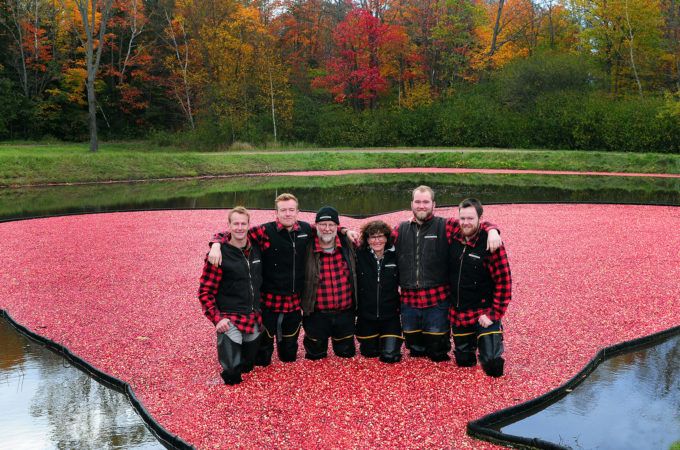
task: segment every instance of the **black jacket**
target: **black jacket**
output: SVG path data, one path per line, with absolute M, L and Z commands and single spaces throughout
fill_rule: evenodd
M 399 277 L 396 252 L 392 249 L 385 250 L 383 257 L 380 261 L 380 275 L 378 279 L 377 261 L 369 248 L 361 248 L 356 251 L 357 264 L 358 306 L 358 316 L 372 320 L 393 318 L 399 314 L 400 300 L 399 289 Z
M 480 230 L 478 238 L 474 246 L 464 244 L 455 238 L 450 248 L 450 278 L 453 300 L 452 305 L 458 310 L 476 309 L 490 306 L 494 290 L 494 284 L 489 271 L 484 265 L 484 261 L 487 256 L 486 248 L 488 236 L 486 231 Z
M 225 313 L 232 313 L 247 314 L 260 310 L 260 287 L 262 283 L 262 267 L 260 251 L 252 245 L 247 259 L 241 250 L 228 243 L 221 245 L 222 261 L 220 267 L 222 271 L 222 277 L 217 290 L 216 301 L 218 309 Z
M 399 277 L 402 288 L 408 289 L 431 288 L 449 284 L 448 263 L 449 259 L 448 250 L 448 241 L 446 235 L 446 219 L 434 216 L 419 225 L 414 221 L 406 221 L 399 224 L 397 240 L 395 244 L 398 257 Z
M 305 222 L 297 222 L 301 230 L 289 232 L 285 228 L 279 231 L 276 222 L 269 222 L 263 226 L 271 244 L 262 254 L 264 279 L 262 287 L 263 292 L 280 295 L 286 295 L 301 294 L 304 287 L 306 248 L 313 236 L 311 226 Z

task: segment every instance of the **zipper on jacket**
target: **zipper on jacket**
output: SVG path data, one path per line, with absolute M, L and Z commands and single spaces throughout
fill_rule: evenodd
M 248 269 L 249 283 L 251 302 L 251 312 L 255 311 L 254 305 L 255 303 L 254 295 L 254 291 L 252 281 L 251 265 L 249 260 L 245 255 L 243 252 L 241 252 L 246 262 L 247 267 Z
M 417 228 L 416 233 L 416 247 L 415 245 L 416 252 L 415 256 L 416 262 L 416 288 L 419 288 L 419 258 L 420 254 L 419 249 L 419 238 L 420 226 L 416 224 Z
M 294 295 L 295 291 L 295 273 L 296 269 L 295 265 L 296 261 L 296 241 L 294 233 L 289 232 L 289 238 L 291 239 L 293 251 L 292 280 L 292 292 Z
M 459 308 L 460 300 L 460 285 L 462 273 L 462 267 L 465 254 L 465 252 L 467 249 L 467 244 L 465 244 L 463 248 L 463 251 L 461 255 L 459 269 L 457 287 L 457 292 L 456 307 Z
M 376 308 L 376 312 L 377 310 L 376 318 L 379 319 L 380 317 L 380 312 L 379 308 L 380 302 L 380 294 L 382 265 L 382 260 L 378 260 L 377 263 L 378 267 L 377 282 L 377 287 Z

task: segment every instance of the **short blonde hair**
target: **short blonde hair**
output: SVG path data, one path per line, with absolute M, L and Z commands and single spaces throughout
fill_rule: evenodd
M 435 198 L 435 194 L 433 190 L 433 189 L 428 186 L 424 185 L 422 185 L 415 188 L 412 192 L 412 200 L 415 196 L 415 192 L 427 192 L 431 195 L 431 199 L 433 202 Z
M 232 209 L 228 214 L 228 219 L 229 223 L 231 223 L 232 217 L 234 214 L 242 214 L 246 216 L 248 220 L 248 224 L 250 220 L 250 214 L 248 210 L 245 207 L 241 206 L 237 206 Z
M 296 208 L 299 203 L 297 198 L 292 194 L 288 193 L 281 193 L 275 200 L 275 209 L 278 209 L 278 203 L 284 201 L 294 200 L 296 203 Z

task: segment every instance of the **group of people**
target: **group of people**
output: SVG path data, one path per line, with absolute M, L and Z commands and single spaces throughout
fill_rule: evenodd
M 250 227 L 250 213 L 244 207 L 235 207 L 228 214 L 229 230 L 213 236 L 200 280 L 199 297 L 204 313 L 216 327 L 218 360 L 222 368 L 221 375 L 226 385 L 241 383 L 243 373 L 271 363 L 275 341 L 279 360 L 286 363 L 297 360 L 299 329 L 304 328 L 303 345 L 306 359 L 318 360 L 327 357 L 329 338 L 335 355 L 345 358 L 356 356 L 355 337 L 362 357 L 377 357 L 386 364 L 400 362 L 403 340 L 411 357 L 425 357 L 437 362 L 448 360 L 453 335 L 455 363 L 467 368 L 477 364 L 477 353 L 482 368 L 488 376 L 501 377 L 504 369 L 502 319 L 511 298 L 511 275 L 506 252 L 496 225 L 482 221 L 483 207 L 477 199 L 465 199 L 458 207 L 458 217 L 447 219 L 434 215 L 434 191 L 426 185 L 413 189 L 411 205 L 413 217 L 393 228 L 383 221 L 375 220 L 363 225 L 359 233 L 340 226 L 339 212 L 327 205 L 317 211 L 314 225 L 298 220 L 298 200 L 291 194 L 280 194 L 275 201 L 275 221 Z

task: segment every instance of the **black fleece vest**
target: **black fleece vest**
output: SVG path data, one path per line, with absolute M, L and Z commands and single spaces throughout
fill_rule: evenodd
M 222 278 L 219 284 L 216 299 L 218 308 L 221 312 L 230 313 L 248 314 L 260 310 L 260 288 L 262 281 L 262 269 L 261 256 L 259 250 L 253 246 L 247 259 L 241 250 L 225 242 L 221 247 L 222 257 L 221 267 L 222 271 Z
M 271 246 L 262 253 L 264 281 L 262 287 L 262 292 L 281 295 L 301 294 L 304 287 L 306 248 L 312 237 L 312 228 L 307 222 L 297 222 L 301 230 L 289 232 L 285 229 L 278 231 L 276 222 L 268 222 L 264 227 Z
M 446 235 L 446 219 L 435 216 L 420 225 L 411 221 L 402 222 L 399 226 L 396 247 L 398 258 L 399 275 L 402 288 L 411 289 L 438 287 L 449 284 L 448 263 L 448 243 Z
M 489 271 L 484 265 L 484 260 L 487 255 L 487 232 L 480 230 L 480 234 L 474 246 L 464 244 L 455 238 L 450 250 L 451 284 L 453 299 L 453 306 L 458 310 L 478 309 L 489 306 L 493 293 L 494 285 Z
M 377 262 L 369 248 L 361 248 L 356 251 L 357 263 L 358 301 L 358 315 L 364 318 L 376 320 L 392 318 L 398 314 L 400 303 L 397 258 L 395 252 L 386 250 L 381 261 L 380 279 L 378 282 Z

